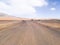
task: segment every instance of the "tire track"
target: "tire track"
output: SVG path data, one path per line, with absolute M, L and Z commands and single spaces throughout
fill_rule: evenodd
M 60 44 L 60 38 L 59 37 L 56 37 L 56 35 L 52 33 L 52 30 L 50 28 L 48 28 L 36 22 L 32 22 L 35 23 L 34 25 L 37 25 L 37 26 L 32 26 L 36 28 L 38 26 L 39 28 L 38 27 L 39 31 L 41 33 L 42 37 L 44 37 L 42 40 L 44 39 L 46 43 L 47 42 L 47 44 L 46 45 L 59 45 Z M 56 32 L 55 32 L 56 33 Z M 40 35 L 40 34 L 39 35 Z M 43 42 L 44 42 L 44 41 Z M 44 45 L 45 45 L 45 44 Z

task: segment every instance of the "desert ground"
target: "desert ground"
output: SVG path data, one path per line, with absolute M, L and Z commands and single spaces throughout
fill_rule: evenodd
M 60 45 L 60 20 L 36 20 L 30 19 L 32 20 L 0 20 L 0 45 Z

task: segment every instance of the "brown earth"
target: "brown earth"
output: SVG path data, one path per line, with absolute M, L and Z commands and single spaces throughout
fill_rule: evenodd
M 11 17 L 0 17 L 0 20 L 27 20 L 27 18 L 23 18 Z
M 60 28 L 51 27 L 51 26 L 45 25 L 46 23 L 50 23 L 46 21 L 45 23 L 45 21 L 35 20 L 0 20 L 0 45 L 60 45 Z M 52 24 L 51 21 L 50 24 Z M 44 24 L 41 23 L 43 22 Z M 58 24 L 60 24 L 59 22 Z M 53 26 L 55 25 L 51 25 Z

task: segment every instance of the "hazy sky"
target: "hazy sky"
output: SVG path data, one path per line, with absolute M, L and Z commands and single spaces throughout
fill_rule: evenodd
M 0 0 L 0 12 L 6 13 L 13 16 L 20 17 L 34 18 L 60 18 L 60 0 Z

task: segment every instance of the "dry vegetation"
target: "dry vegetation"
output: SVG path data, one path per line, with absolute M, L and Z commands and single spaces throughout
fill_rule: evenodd
M 37 23 L 42 23 L 40 24 L 44 25 L 55 28 L 60 28 L 60 20 L 42 20 Z
M 60 28 L 60 23 L 48 23 L 40 22 L 41 24 L 51 27 L 56 28 Z
M 13 20 L 9 20 L 11 21 L 7 20 L 0 20 L 0 29 L 10 27 L 16 24 L 16 23 L 18 23 Z

